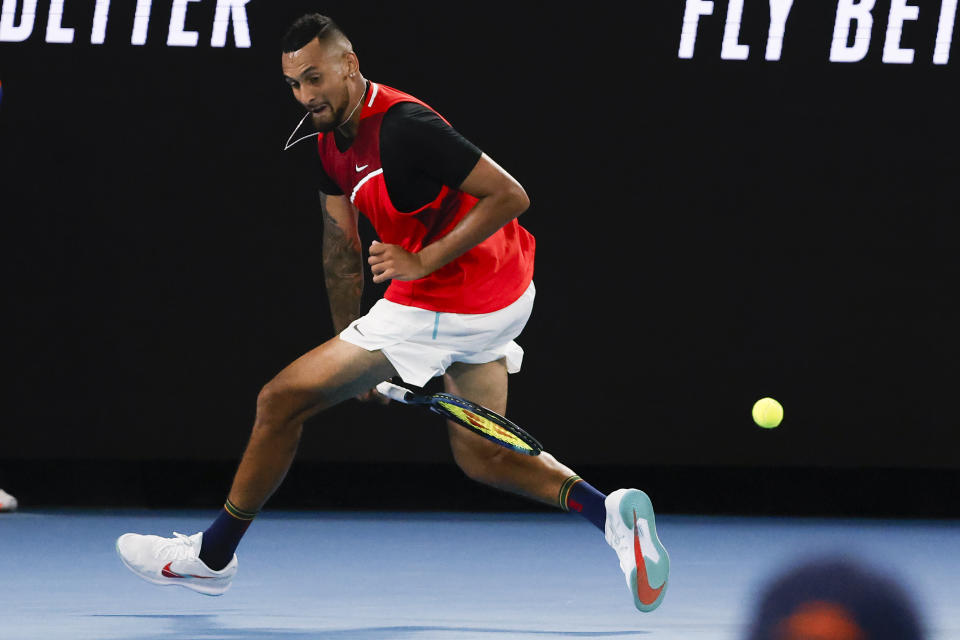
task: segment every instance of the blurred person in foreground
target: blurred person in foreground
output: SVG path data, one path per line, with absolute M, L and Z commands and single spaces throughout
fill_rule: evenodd
M 796 563 L 774 576 L 763 588 L 751 618 L 747 640 L 924 640 L 926 636 L 918 610 L 908 595 L 906 588 L 895 576 L 886 574 L 864 562 L 836 556 L 811 559 Z

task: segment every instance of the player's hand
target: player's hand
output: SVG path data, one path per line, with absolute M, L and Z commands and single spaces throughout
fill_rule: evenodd
M 424 277 L 432 271 L 423 264 L 418 254 L 411 253 L 397 245 L 373 241 L 369 251 L 368 263 L 370 264 L 373 275 L 373 283 L 380 283 L 393 279 L 404 281 L 416 280 Z
M 374 402 L 381 405 L 386 405 L 390 403 L 390 398 L 380 393 L 375 389 L 371 389 L 356 396 L 356 399 L 362 402 Z

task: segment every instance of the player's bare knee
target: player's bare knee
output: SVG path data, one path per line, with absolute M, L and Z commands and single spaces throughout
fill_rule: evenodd
M 265 385 L 258 394 L 256 418 L 254 428 L 261 429 L 277 430 L 287 428 L 290 424 L 293 413 L 291 409 L 291 394 L 283 385 L 273 380 Z

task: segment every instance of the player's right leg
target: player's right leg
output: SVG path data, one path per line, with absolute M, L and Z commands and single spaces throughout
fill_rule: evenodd
M 126 533 L 117 540 L 117 550 L 124 564 L 140 577 L 154 584 L 183 586 L 208 595 L 219 595 L 226 591 L 236 571 L 237 561 L 233 552 L 251 520 L 282 482 L 296 453 L 304 421 L 321 411 L 367 391 L 382 381 L 396 375 L 395 369 L 380 351 L 370 351 L 334 338 L 291 363 L 262 389 L 258 397 L 255 423 L 234 479 L 224 510 L 207 531 L 188 536 L 176 534 L 171 538 Z

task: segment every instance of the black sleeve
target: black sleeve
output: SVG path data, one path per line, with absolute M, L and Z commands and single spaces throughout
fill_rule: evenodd
M 409 170 L 421 172 L 424 176 L 453 188 L 458 188 L 476 165 L 482 154 L 481 150 L 461 135 L 434 112 L 420 104 L 409 102 L 401 102 L 391 107 L 385 115 L 381 127 L 381 155 L 385 166 L 394 154 L 402 154 L 403 160 L 399 163 Z
M 315 174 L 316 185 L 319 190 L 328 195 L 335 196 L 344 195 L 344 193 L 328 175 L 325 171 L 319 158 L 314 151 L 315 161 Z

